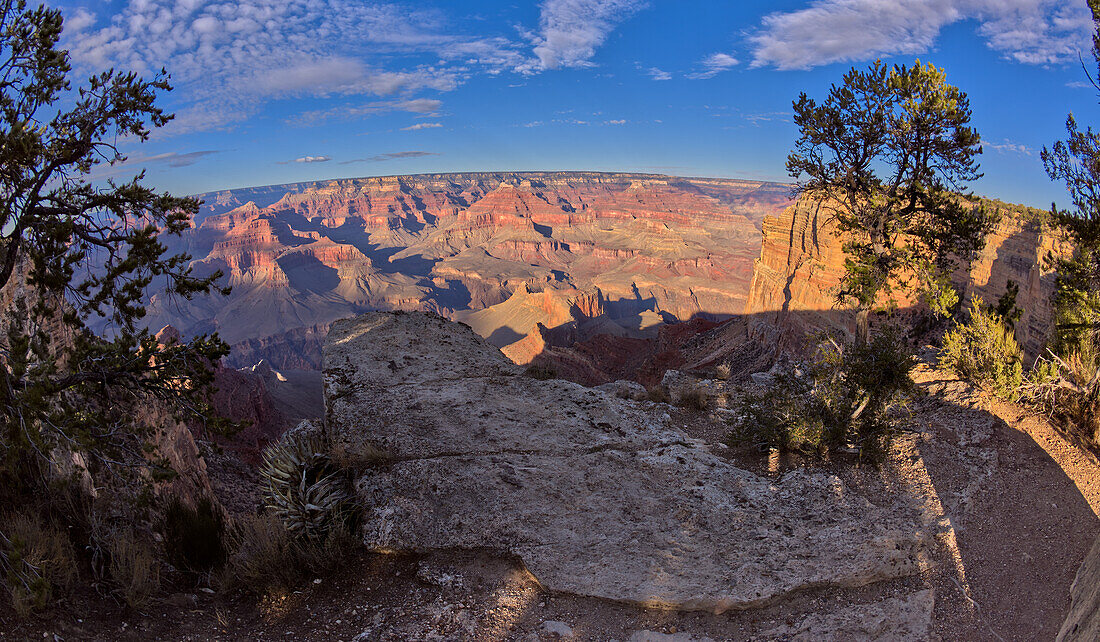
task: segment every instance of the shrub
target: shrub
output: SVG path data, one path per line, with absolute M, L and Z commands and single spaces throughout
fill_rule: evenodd
M 709 406 L 710 401 L 709 396 L 704 388 L 700 387 L 696 387 L 681 395 L 677 403 L 682 407 L 701 411 L 706 410 Z
M 657 403 L 671 403 L 671 398 L 667 390 L 661 385 L 655 385 L 647 390 L 647 400 Z
M 198 574 L 206 573 L 220 566 L 225 561 L 224 522 L 222 514 L 214 505 L 209 498 L 202 498 L 194 508 L 186 504 L 177 497 L 173 497 L 168 503 L 164 511 L 163 530 L 165 550 L 168 561 L 178 569 L 187 573 Z
M 149 604 L 160 588 L 160 565 L 153 548 L 147 538 L 132 530 L 120 530 L 110 533 L 105 543 L 109 561 L 107 568 L 111 582 L 116 593 L 133 609 L 141 609 Z
M 257 593 L 262 593 L 272 590 L 291 590 L 313 576 L 331 571 L 344 561 L 357 542 L 346 525 L 340 525 L 330 530 L 323 539 L 311 540 L 296 537 L 289 531 L 281 520 L 273 514 L 265 512 L 243 518 L 231 528 L 228 535 L 230 551 L 223 580 L 230 585 L 238 586 Z
M 324 539 L 333 527 L 349 522 L 352 516 L 350 508 L 350 480 L 347 472 L 332 463 L 323 439 L 314 433 L 291 431 L 264 451 L 261 471 L 265 503 L 283 522 L 287 530 L 294 536 L 313 540 Z
M 821 347 L 810 362 L 801 367 L 789 367 L 777 373 L 774 385 L 762 394 L 748 395 L 742 399 L 739 415 L 729 435 L 730 445 L 747 445 L 826 456 L 831 452 L 846 451 L 858 453 L 861 459 L 876 460 L 886 447 L 901 420 L 896 409 L 906 403 L 915 389 L 909 375 L 915 363 L 903 337 L 897 329 L 889 328 L 871 338 L 871 342 L 842 345 L 831 339 Z
M 69 538 L 64 531 L 29 514 L 18 512 L 4 516 L 0 532 L 0 563 L 13 608 L 20 616 L 27 616 L 31 611 L 44 609 L 52 598 L 70 587 L 75 578 L 75 558 Z
M 980 297 L 972 302 L 969 312 L 969 322 L 957 325 L 944 336 L 942 349 L 939 354 L 940 364 L 950 368 L 961 377 L 988 389 L 1000 398 L 1012 401 L 1019 399 L 1022 380 L 1021 351 L 1012 333 L 994 310 L 984 308 Z
M 728 364 L 723 363 L 716 366 L 715 371 L 715 378 L 719 380 L 725 381 L 730 379 L 732 373 L 731 366 Z
M 533 379 L 545 381 L 557 378 L 557 369 L 550 363 L 543 360 L 537 360 L 530 363 L 526 369 L 525 374 Z

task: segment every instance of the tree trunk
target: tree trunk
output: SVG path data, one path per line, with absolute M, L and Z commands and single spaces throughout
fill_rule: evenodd
M 870 341 L 869 316 L 870 310 L 866 308 L 862 308 L 857 311 L 856 318 L 857 331 L 856 334 L 857 342 L 862 345 L 867 345 Z

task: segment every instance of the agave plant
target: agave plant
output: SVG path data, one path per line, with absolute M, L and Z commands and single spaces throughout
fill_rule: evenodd
M 324 537 L 333 525 L 346 516 L 346 508 L 350 498 L 349 483 L 346 473 L 333 464 L 324 449 L 321 439 L 311 434 L 289 433 L 265 450 L 261 470 L 266 505 L 281 519 L 288 531 L 297 536 L 309 539 Z

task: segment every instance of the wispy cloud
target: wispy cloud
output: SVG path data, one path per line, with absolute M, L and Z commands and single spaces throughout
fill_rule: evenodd
M 724 53 L 715 53 L 699 62 L 703 70 L 688 75 L 688 78 L 695 79 L 708 79 L 722 72 L 729 70 L 738 65 L 740 61 L 732 56 Z
M 983 148 L 992 150 L 1002 154 L 1011 154 L 1023 156 L 1035 156 L 1034 150 L 1027 146 L 1020 143 L 1014 142 L 1004 138 L 1001 142 L 994 142 L 982 141 Z
M 532 72 L 563 67 L 584 67 L 591 66 L 596 49 L 603 44 L 615 27 L 648 4 L 645 0 L 544 0 L 541 9 L 539 33 L 527 35 L 534 45 L 533 51 L 535 59 L 521 66 L 521 71 Z
M 664 81 L 669 80 L 673 77 L 671 73 L 660 69 L 656 67 L 650 67 L 647 72 L 653 80 L 658 81 Z
M 760 29 L 749 38 L 753 48 L 752 67 L 771 66 L 780 69 L 804 69 L 831 63 L 869 60 L 879 56 L 920 54 L 930 50 L 944 27 L 968 19 L 978 21 L 978 31 L 990 48 L 1017 62 L 1032 64 L 1056 63 L 1076 59 L 1077 52 L 1089 48 L 1093 24 L 1085 2 L 1058 0 L 814 0 L 809 7 L 797 11 L 772 13 L 764 18 Z
M 172 152 L 150 155 L 131 155 L 124 160 L 113 164 L 102 164 L 94 167 L 88 177 L 91 181 L 98 180 L 127 173 L 133 173 L 140 168 L 156 165 L 166 165 L 172 168 L 180 168 L 193 165 L 207 156 L 219 153 L 219 150 L 203 150 L 183 153 Z
M 330 120 L 349 120 L 396 112 L 404 112 L 416 114 L 423 116 L 436 116 L 443 104 L 442 100 L 423 98 L 412 99 L 384 101 L 379 101 L 353 106 L 343 106 L 320 110 L 310 110 L 297 115 L 286 120 L 287 124 L 303 126 L 317 125 Z
M 607 125 L 617 126 L 626 124 L 628 122 L 624 119 L 615 119 L 613 120 L 607 120 L 602 124 Z
M 381 162 L 395 160 L 415 158 L 440 155 L 439 153 L 422 151 L 403 151 L 401 152 L 393 152 L 381 154 L 369 157 L 349 160 L 340 162 L 340 164 L 348 164 L 366 162 Z
M 291 160 L 283 161 L 279 161 L 278 164 L 300 163 L 300 164 L 317 163 L 327 162 L 332 160 L 330 156 L 324 155 L 318 156 L 304 156 Z
M 417 123 L 413 125 L 401 128 L 401 131 L 414 131 L 433 128 L 440 128 L 443 126 L 442 123 L 436 122 L 426 122 L 424 123 Z

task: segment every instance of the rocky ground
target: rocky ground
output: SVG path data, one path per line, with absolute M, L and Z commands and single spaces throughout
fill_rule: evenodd
M 379 529 L 394 512 L 369 516 L 367 540 L 377 546 L 387 537 L 421 553 L 401 555 L 360 552 L 344 562 L 339 572 L 286 595 L 209 594 L 200 590 L 177 593 L 142 615 L 89 596 L 70 608 L 23 622 L 1 614 L 0 631 L 9 639 L 620 640 L 1053 640 L 1069 607 L 1069 587 L 1100 526 L 1100 463 L 1045 420 L 1015 405 L 997 401 L 924 364 L 914 376 L 927 395 L 914 405 L 911 429 L 900 437 L 880 470 L 839 462 L 805 471 L 799 460 L 728 449 L 722 444 L 726 414 L 717 398 L 707 410 L 629 399 L 561 382 L 539 382 L 485 368 L 458 334 L 429 343 L 458 357 L 445 374 L 403 359 L 401 352 L 380 363 L 364 358 L 344 375 L 384 382 L 390 391 L 385 403 L 412 409 L 404 431 L 441 406 L 471 398 L 454 385 L 493 377 L 509 395 L 493 400 L 480 391 L 483 437 L 497 440 L 498 412 L 510 412 L 533 427 L 527 447 L 478 452 L 476 444 L 462 443 L 465 423 L 455 420 L 448 451 L 402 454 L 396 466 L 359 486 L 379 508 L 401 509 L 421 522 L 418 532 Z M 553 487 L 510 457 L 537 457 L 544 471 L 561 458 L 581 470 L 592 460 L 617 473 L 587 480 L 598 500 L 604 481 L 633 485 L 621 504 L 643 507 L 639 495 L 667 501 L 667 513 L 691 509 L 672 520 L 652 507 L 645 515 L 616 514 L 606 531 L 590 508 L 574 506 L 589 522 L 554 521 L 539 505 L 539 494 L 559 491 L 568 502 L 569 484 Z M 528 506 L 508 508 L 517 517 L 511 525 L 474 515 L 460 502 L 470 524 L 449 522 L 451 534 L 416 509 L 429 501 L 409 482 L 458 471 L 449 460 L 474 461 L 491 457 L 511 481 L 486 483 L 504 505 L 518 497 Z M 568 427 L 591 419 L 617 427 L 631 425 L 658 445 L 636 444 L 634 465 L 648 477 L 707 466 L 717 478 L 663 479 L 656 490 L 639 482 L 607 452 L 626 452 L 630 435 L 611 437 L 595 453 L 571 454 Z M 760 517 L 770 539 L 743 549 L 754 534 L 715 520 L 706 494 L 712 490 L 759 503 L 774 514 Z M 814 496 L 814 504 L 837 508 L 847 539 L 816 540 L 834 550 L 818 551 L 799 542 L 803 528 L 825 517 L 794 501 L 784 489 L 807 493 L 831 487 L 843 501 Z M 756 588 L 770 588 L 767 600 L 740 599 L 736 590 L 716 593 L 714 587 L 738 578 L 722 571 L 739 550 L 752 550 Z M 634 589 L 662 590 L 663 604 L 640 604 L 629 596 L 628 580 L 641 568 L 659 569 L 692 560 L 668 581 Z M 912 562 L 899 572 L 881 572 L 883 540 L 913 542 Z M 603 550 L 591 534 L 620 531 L 626 523 L 648 548 Z M 556 408 L 574 423 L 536 414 L 544 393 L 558 397 Z M 525 520 L 539 518 L 552 537 L 524 539 Z M 415 430 L 399 433 L 405 449 L 431 447 Z M 600 559 L 580 560 L 558 544 L 569 540 L 575 550 L 601 550 Z M 656 542 L 676 523 L 691 526 L 662 549 Z M 484 540 L 446 549 L 449 536 L 461 538 L 480 533 Z M 214 480 L 219 492 L 233 486 L 232 475 Z M 851 565 L 823 571 L 823 561 L 845 560 Z M 535 494 L 503 497 L 511 489 L 536 489 Z M 703 382 L 721 395 L 725 383 Z M 618 590 L 617 599 L 594 597 Z M 712 549 L 691 550 L 702 542 Z

